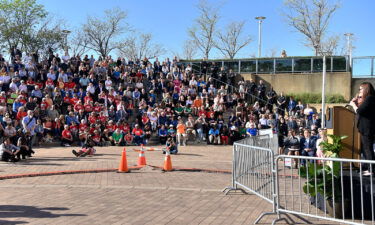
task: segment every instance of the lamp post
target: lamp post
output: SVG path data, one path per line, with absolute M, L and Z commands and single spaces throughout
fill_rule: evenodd
M 322 82 L 322 103 L 321 122 L 321 128 L 325 128 L 325 91 L 326 75 L 326 56 L 327 55 L 323 54 L 323 65 Z
M 68 30 L 62 30 L 62 34 L 64 35 L 64 46 L 65 44 L 64 49 L 66 54 L 68 51 L 68 45 L 67 36 L 72 32 Z
M 355 34 L 351 33 L 345 33 L 344 35 L 346 36 L 347 42 L 347 54 L 349 57 L 349 63 L 351 69 L 352 66 L 352 36 Z
M 264 19 L 265 19 L 267 18 L 263 16 L 259 16 L 254 18 L 257 20 L 258 20 L 258 58 L 262 57 L 261 56 L 261 39 L 262 35 L 261 37 L 262 31 L 262 23 Z

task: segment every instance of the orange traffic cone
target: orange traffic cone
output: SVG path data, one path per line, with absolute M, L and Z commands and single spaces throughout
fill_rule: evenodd
M 146 160 L 144 151 L 143 147 L 143 143 L 141 146 L 141 149 L 139 155 L 138 162 L 138 166 L 145 166 L 146 164 Z
M 121 160 L 119 166 L 118 172 L 125 173 L 130 172 L 128 168 L 127 161 L 126 153 L 126 149 L 124 148 L 122 152 Z
M 164 164 L 163 170 L 166 171 L 171 171 L 173 170 L 172 167 L 171 157 L 168 149 L 166 152 L 166 154 Z

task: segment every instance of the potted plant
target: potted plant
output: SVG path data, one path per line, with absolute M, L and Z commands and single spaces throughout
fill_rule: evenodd
M 299 169 L 299 174 L 301 177 L 307 179 L 303 187 L 303 192 L 311 196 L 313 201 L 317 207 L 328 212 L 331 216 L 335 216 L 337 218 L 342 218 L 342 205 L 340 167 L 340 163 L 336 162 L 329 162 L 317 163 L 311 163 L 307 162 L 306 166 Z M 322 146 L 323 152 L 326 157 L 333 158 L 338 158 L 341 150 L 343 149 L 342 140 L 348 136 L 342 136 L 328 135 L 329 139 L 328 141 L 324 141 L 319 144 Z M 325 204 L 318 204 L 319 202 L 321 203 L 325 200 Z M 335 204 L 333 207 L 333 201 L 334 200 Z

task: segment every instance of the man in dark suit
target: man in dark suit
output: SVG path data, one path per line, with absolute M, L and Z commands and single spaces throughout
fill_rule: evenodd
M 309 129 L 305 129 L 304 132 L 304 137 L 301 138 L 300 143 L 300 151 L 302 156 L 308 156 L 312 157 L 316 156 L 316 140 L 315 138 L 311 136 L 311 132 Z M 307 160 L 302 160 L 300 164 L 305 165 L 306 161 Z

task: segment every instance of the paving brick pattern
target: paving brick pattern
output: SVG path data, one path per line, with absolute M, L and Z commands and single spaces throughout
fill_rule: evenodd
M 231 175 L 223 173 L 185 172 L 162 172 L 151 167 L 144 168 L 127 174 L 110 172 L 46 176 L 0 180 L 0 196 L 2 200 L 0 207 L 0 224 L 88 224 L 92 225 L 99 224 L 194 224 L 252 224 L 257 217 L 263 212 L 269 212 L 272 208 L 270 204 L 255 195 L 247 195 L 240 192 L 232 192 L 226 196 L 220 191 L 231 183 Z M 12 174 L 73 170 L 102 169 L 118 167 L 121 149 L 117 147 L 98 148 L 96 156 L 77 159 L 71 153 L 72 148 L 40 148 L 34 157 L 21 163 L 0 163 L 0 176 Z M 231 146 L 189 146 L 180 148 L 181 154 L 172 157 L 173 166 L 192 168 L 231 170 Z M 164 156 L 159 152 L 146 152 L 147 164 L 160 167 L 163 163 Z M 138 153 L 131 151 L 131 146 L 127 153 L 129 165 L 135 165 Z M 271 224 L 275 216 L 266 216 L 260 224 Z M 326 223 L 310 220 L 314 223 Z

